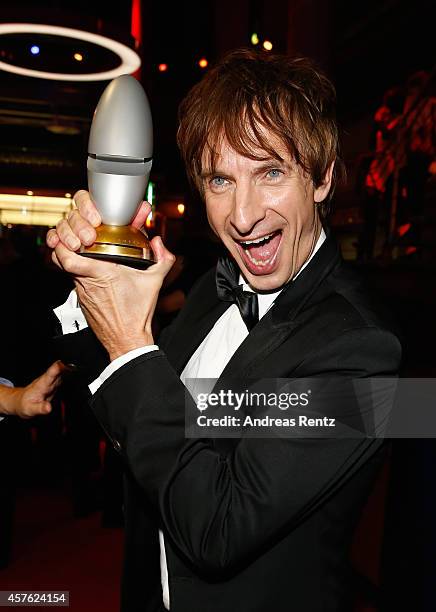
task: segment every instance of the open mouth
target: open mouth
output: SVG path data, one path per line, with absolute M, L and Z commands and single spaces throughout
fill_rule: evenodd
M 257 275 L 262 274 L 268 274 L 272 272 L 277 259 L 277 255 L 281 241 L 282 233 L 281 229 L 268 234 L 251 240 L 237 241 L 238 250 L 248 270 L 252 273 Z

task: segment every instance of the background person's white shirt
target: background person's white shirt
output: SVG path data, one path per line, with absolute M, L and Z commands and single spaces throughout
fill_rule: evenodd
M 180 380 L 186 385 L 192 396 L 196 395 L 195 379 L 218 379 L 233 355 L 248 335 L 248 331 L 236 304 L 232 304 L 215 323 L 213 327 L 191 357 L 180 376 Z M 63 333 L 73 333 L 88 325 L 78 304 L 77 297 L 74 290 L 69 296 L 66 303 L 53 311 L 61 322 Z M 109 364 L 96 380 L 88 386 L 93 395 L 105 380 L 124 364 L 140 355 L 158 349 L 158 345 L 150 345 L 135 349 L 117 358 Z M 166 609 L 170 609 L 168 573 L 163 532 L 159 529 L 161 579 L 163 595 L 163 602 Z M 273 305 L 276 298 L 282 290 L 272 293 L 258 295 L 259 321 Z M 323 228 L 317 242 L 310 256 L 292 280 L 295 280 L 312 258 L 325 240 L 326 236 Z M 244 284 L 244 291 L 253 291 L 240 275 L 240 284 Z

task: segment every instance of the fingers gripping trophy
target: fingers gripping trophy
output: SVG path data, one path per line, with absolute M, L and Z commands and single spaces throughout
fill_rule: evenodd
M 141 269 L 146 268 L 154 263 L 153 253 L 146 233 L 130 225 L 143 200 L 148 182 L 152 164 L 153 132 L 150 106 L 146 95 L 140 83 L 133 76 L 123 75 L 111 81 L 102 94 L 95 111 L 90 132 L 87 164 L 89 193 L 102 219 L 102 224 L 97 229 L 97 239 L 90 247 L 82 246 L 80 255 L 115 262 Z

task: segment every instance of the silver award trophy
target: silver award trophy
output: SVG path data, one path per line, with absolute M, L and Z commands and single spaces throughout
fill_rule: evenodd
M 137 268 L 145 268 L 154 263 L 152 251 L 146 234 L 130 225 L 143 200 L 148 182 L 152 164 L 153 133 L 151 113 L 147 97 L 140 83 L 134 78 L 128 75 L 123 75 L 111 81 L 102 94 L 95 111 L 90 132 L 87 164 L 89 193 L 102 219 L 102 225 L 96 228 L 97 236 L 95 243 L 89 247 L 82 246 L 80 255 L 120 263 Z

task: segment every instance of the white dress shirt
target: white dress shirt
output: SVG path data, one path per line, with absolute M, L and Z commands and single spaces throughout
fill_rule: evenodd
M 236 304 L 232 304 L 216 322 L 211 330 L 193 354 L 181 374 L 180 378 L 194 397 L 196 391 L 195 379 L 218 379 L 233 355 L 249 333 Z M 73 291 L 65 304 L 54 310 L 62 325 L 63 333 L 72 333 L 87 325 Z M 158 349 L 156 344 L 135 349 L 115 359 L 88 387 L 93 395 L 108 377 L 126 363 L 140 355 Z M 163 533 L 159 529 L 161 579 L 163 594 L 163 602 L 166 609 L 170 609 L 168 574 Z M 273 305 L 276 298 L 282 290 L 273 293 L 258 294 L 259 316 L 259 321 Z M 326 238 L 323 228 L 317 242 L 310 256 L 293 279 L 297 277 L 307 265 Z M 249 285 L 245 283 L 241 275 L 239 282 L 244 285 L 244 291 L 253 291 Z M 77 311 L 80 311 L 81 319 Z

